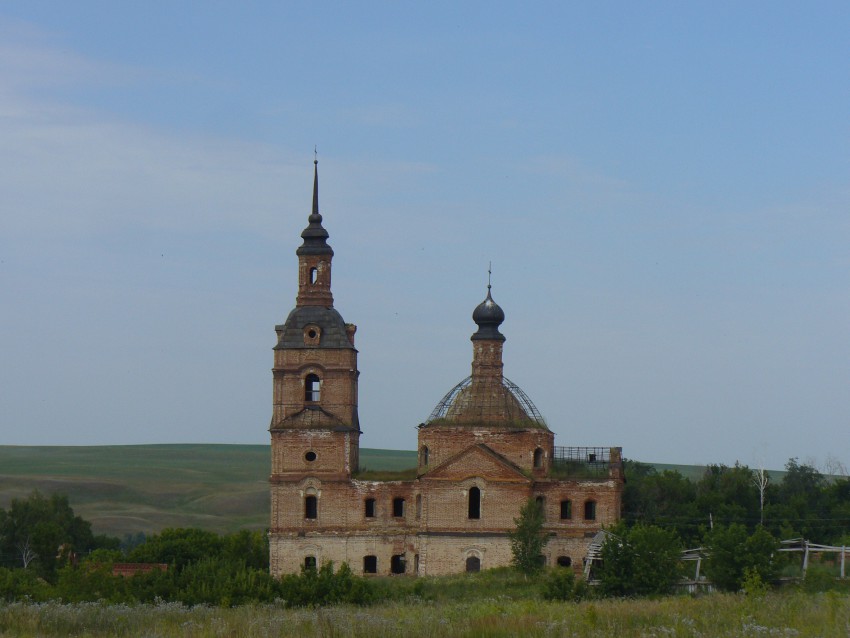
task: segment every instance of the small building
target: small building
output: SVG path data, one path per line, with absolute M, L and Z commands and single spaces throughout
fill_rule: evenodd
M 593 535 L 619 520 L 624 479 L 620 448 L 555 447 L 554 435 L 527 394 L 503 375 L 502 351 L 506 338 L 499 330 L 505 316 L 488 287 L 485 299 L 473 311 L 472 374 L 451 389 L 418 428 L 418 467 L 401 480 L 373 480 L 359 471 L 358 365 L 354 339 L 356 326 L 345 322 L 333 305 L 331 267 L 333 254 L 319 209 L 317 163 L 315 164 L 312 212 L 296 253 L 299 263 L 296 305 L 283 324 L 276 326 L 273 378 L 270 556 L 271 573 L 278 576 L 327 562 L 347 563 L 355 573 L 441 575 L 508 565 L 512 559 L 509 536 L 522 505 L 531 497 L 542 503 L 549 538 L 542 561 L 580 571 Z

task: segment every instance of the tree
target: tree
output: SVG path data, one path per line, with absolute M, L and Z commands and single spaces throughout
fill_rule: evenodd
M 535 498 L 530 498 L 520 509 L 519 517 L 514 519 L 516 527 L 514 531 L 509 534 L 514 566 L 521 572 L 527 575 L 537 573 L 542 569 L 541 554 L 548 540 L 548 535 L 543 531 L 544 517 L 542 505 Z
M 601 550 L 602 564 L 598 572 L 600 583 L 600 591 L 607 595 L 622 596 L 636 595 L 640 596 L 669 594 L 681 574 L 680 558 L 682 546 L 678 536 L 673 530 L 666 530 L 653 525 L 639 524 L 630 529 L 620 526 L 604 542 Z
M 828 483 L 823 475 L 810 465 L 799 463 L 796 458 L 791 458 L 786 464 L 786 473 L 775 491 L 771 492 L 771 505 L 765 509 L 765 517 L 775 534 L 783 530 L 808 539 L 823 542 L 835 535 L 835 526 L 830 519 L 830 509 L 827 500 L 827 491 Z
M 736 464 L 731 467 L 723 465 L 711 465 L 707 467 L 705 473 L 696 486 L 696 506 L 703 520 L 708 521 L 710 517 L 715 521 L 725 524 L 738 523 L 743 524 L 749 529 L 753 529 L 759 520 L 759 493 L 753 481 L 753 472 L 746 466 Z
M 767 583 L 775 576 L 776 565 L 773 558 L 779 545 L 777 540 L 763 527 L 758 527 L 752 535 L 748 535 L 746 528 L 742 525 L 736 523 L 728 526 L 717 526 L 706 534 L 705 543 L 708 553 L 706 564 L 706 574 L 715 586 L 724 591 L 739 591 L 748 572 L 758 574 L 762 582 Z
M 68 551 L 84 551 L 93 548 L 95 544 L 90 523 L 75 515 L 68 502 L 67 496 L 56 494 L 47 497 L 35 490 L 27 499 L 13 499 L 10 508 L 0 516 L 0 553 L 19 556 L 23 566 L 37 566 L 39 575 L 52 581 L 55 575 L 57 564 L 56 556 L 62 545 Z
M 24 569 L 28 568 L 30 563 L 38 557 L 32 547 L 29 536 L 25 540 L 17 544 L 16 548 L 19 552 Z
M 205 558 L 214 557 L 218 558 L 222 555 L 224 544 L 222 537 L 212 532 L 194 528 L 166 528 L 158 535 L 149 536 L 144 543 L 134 548 L 129 555 L 129 560 L 136 562 L 166 563 L 181 571 L 187 565 Z
M 259 531 L 241 530 L 235 533 L 227 535 L 222 538 L 223 546 L 223 556 L 229 560 L 241 561 L 248 567 L 267 570 L 269 566 L 269 549 L 268 534 Z
M 760 519 L 760 525 L 764 525 L 764 509 L 765 493 L 770 482 L 769 474 L 765 471 L 762 465 L 759 465 L 759 467 L 753 474 L 753 482 L 759 493 Z

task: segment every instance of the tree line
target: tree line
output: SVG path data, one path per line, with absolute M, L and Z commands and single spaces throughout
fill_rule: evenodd
M 681 557 L 684 548 L 699 549 L 701 572 L 718 590 L 756 593 L 768 589 L 784 571 L 795 572 L 792 562 L 800 559 L 779 551 L 781 539 L 804 538 L 824 544 L 850 546 L 850 478 L 826 477 L 813 467 L 790 458 L 781 481 L 771 482 L 768 473 L 738 464 L 734 466 L 710 465 L 700 479 L 693 482 L 676 471 L 658 472 L 651 466 L 627 460 L 622 520 L 608 531 L 600 553 L 602 558 L 593 570 L 597 596 L 644 596 L 669 594 L 684 577 L 695 577 L 695 569 L 688 573 Z M 511 538 L 515 567 L 528 575 L 542 571 L 542 552 L 547 540 L 540 505 L 531 498 L 522 509 Z M 588 587 L 570 572 L 550 572 L 545 579 L 546 596 L 556 599 L 574 599 L 588 595 Z M 806 587 L 822 590 L 837 587 L 849 588 L 850 583 L 836 583 L 827 566 L 808 571 Z
M 787 556 L 778 554 L 779 539 L 802 537 L 825 544 L 850 545 L 850 478 L 827 478 L 811 466 L 791 458 L 780 481 L 771 482 L 764 473 L 742 466 L 711 465 L 696 482 L 675 471 L 658 472 L 648 465 L 627 461 L 622 520 L 608 535 L 596 573 L 599 586 L 592 590 L 569 568 L 554 568 L 544 571 L 539 559 L 547 541 L 540 504 L 531 499 L 522 509 L 511 538 L 516 570 L 531 577 L 545 597 L 562 601 L 594 595 L 655 595 L 668 593 L 684 574 L 681 558 L 682 549 L 702 546 L 706 557 L 704 572 L 719 589 L 758 591 L 768 586 L 788 563 Z M 34 493 L 29 498 L 13 500 L 8 510 L 0 509 L 0 599 L 129 602 L 179 601 L 188 604 L 232 605 L 273 601 L 289 606 L 345 602 L 361 604 L 407 595 L 423 595 L 425 584 L 406 586 L 401 581 L 354 576 L 347 565 L 328 565 L 275 579 L 269 575 L 268 537 L 264 532 L 245 530 L 225 536 L 198 529 L 168 529 L 149 537 L 139 534 L 122 539 L 93 534 L 90 523 L 75 515 L 65 496 Z M 168 568 L 126 577 L 112 574 L 114 563 L 165 563 Z
M 48 497 L 35 492 L 27 499 L 15 499 L 8 510 L 0 510 L 0 600 L 16 600 L 77 602 L 102 600 L 111 603 L 152 603 L 158 601 L 175 601 L 190 605 L 205 604 L 225 606 L 277 602 L 286 606 L 322 605 L 343 602 L 365 604 L 381 597 L 381 588 L 365 579 L 356 577 L 345 564 L 336 569 L 331 564 L 275 580 L 269 573 L 268 539 L 265 532 L 244 530 L 224 535 L 194 528 L 168 529 L 154 535 L 137 534 L 122 539 L 93 535 L 90 523 L 75 515 L 65 496 L 55 494 Z M 126 576 L 113 573 L 115 563 L 144 563 L 163 564 L 167 567 Z
M 761 526 L 775 537 L 783 539 L 802 538 L 825 544 L 847 544 L 850 539 L 850 477 L 826 477 L 814 467 L 792 458 L 787 462 L 782 480 L 772 481 L 768 473 L 738 464 L 733 466 L 709 465 L 699 481 L 690 480 L 677 471 L 667 470 L 659 473 L 651 466 L 627 460 L 625 469 L 627 481 L 623 496 L 623 520 L 628 527 L 639 524 L 652 525 L 675 532 L 687 546 L 698 546 L 708 530 L 715 526 L 741 525 L 751 533 Z

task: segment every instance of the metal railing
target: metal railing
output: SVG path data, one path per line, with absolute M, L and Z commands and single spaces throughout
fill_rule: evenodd
M 607 477 L 611 466 L 610 448 L 604 447 L 569 447 L 555 446 L 553 450 L 552 467 L 553 474 L 559 476 L 581 478 L 590 478 Z

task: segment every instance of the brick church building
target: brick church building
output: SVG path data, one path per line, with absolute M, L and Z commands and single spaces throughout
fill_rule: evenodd
M 449 391 L 418 430 L 418 467 L 401 480 L 373 480 L 359 471 L 358 367 L 354 325 L 345 322 L 333 305 L 331 286 L 332 251 L 318 206 L 318 179 L 315 165 L 312 213 L 296 253 L 299 265 L 296 304 L 283 324 L 276 326 L 277 343 L 274 349 L 273 386 L 270 549 L 271 573 L 277 576 L 329 561 L 348 564 L 355 573 L 439 575 L 509 565 L 512 557 L 508 535 L 523 504 L 531 497 L 542 503 L 549 540 L 543 551 L 546 564 L 580 569 L 594 534 L 619 520 L 623 480 L 621 448 L 572 448 L 555 446 L 554 435 L 528 396 L 503 375 L 502 353 L 505 337 L 499 330 L 505 314 L 490 294 L 473 311 L 472 374 Z

